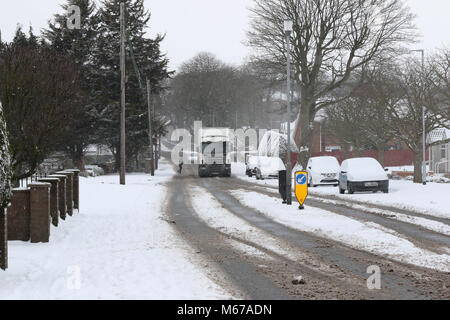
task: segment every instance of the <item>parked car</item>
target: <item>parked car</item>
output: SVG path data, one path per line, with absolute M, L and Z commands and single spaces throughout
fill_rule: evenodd
M 286 170 L 285 166 L 282 160 L 278 157 L 274 157 L 258 156 L 257 159 L 257 166 L 255 172 L 256 179 L 274 178 L 278 178 L 279 171 Z
M 258 163 L 258 156 L 249 156 L 247 157 L 246 166 L 246 175 L 250 177 L 251 177 L 256 174 L 256 170 Z
M 387 194 L 389 190 L 389 182 L 387 173 L 376 159 L 372 158 L 353 158 L 342 161 L 339 176 L 339 191 L 342 195 L 347 190 L 349 194 L 353 194 L 356 191 L 382 191 Z
M 105 171 L 100 167 L 96 165 L 85 165 L 85 172 L 86 172 L 88 176 L 97 177 L 95 176 L 100 176 L 105 174 Z
M 308 185 L 312 187 L 323 184 L 324 185 L 330 185 L 338 186 L 339 180 L 338 181 L 340 168 L 339 163 L 335 157 L 331 156 L 320 156 L 318 157 L 311 157 L 308 161 L 307 167 L 308 177 Z

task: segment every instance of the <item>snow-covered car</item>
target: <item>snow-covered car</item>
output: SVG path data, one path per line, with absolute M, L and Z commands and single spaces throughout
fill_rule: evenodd
M 257 166 L 255 172 L 256 179 L 273 178 L 277 178 L 280 170 L 286 170 L 285 166 L 282 160 L 278 157 L 257 156 Z
M 85 172 L 90 176 L 94 177 L 104 175 L 105 172 L 104 171 L 102 168 L 96 165 L 85 165 Z
M 256 169 L 258 165 L 258 156 L 249 156 L 247 157 L 246 166 L 246 175 L 250 177 L 251 177 L 256 174 Z
M 339 180 L 338 182 L 340 168 L 339 163 L 335 157 L 331 156 L 321 156 L 317 157 L 313 157 L 309 158 L 307 166 L 308 178 L 308 185 L 314 187 L 318 185 L 331 185 L 338 186 Z
M 342 161 L 339 176 L 339 191 L 342 195 L 347 190 L 349 194 L 353 194 L 356 191 L 382 191 L 387 194 L 389 190 L 389 182 L 387 173 L 376 159 L 372 158 L 353 158 Z

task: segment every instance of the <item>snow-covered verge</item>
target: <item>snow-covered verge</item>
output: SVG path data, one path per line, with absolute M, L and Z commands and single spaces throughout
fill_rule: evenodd
M 167 188 L 165 184 L 174 174 L 168 162 L 163 162 L 155 177 L 143 174 L 127 175 L 127 186 L 119 186 L 119 177 L 115 175 L 92 178 L 82 178 L 80 182 L 81 202 L 81 211 L 51 230 L 51 241 L 47 244 L 35 244 L 19 242 L 10 242 L 9 250 L 10 256 L 8 271 L 0 273 L 0 299 L 223 299 L 232 298 L 229 293 L 215 284 L 199 266 L 200 262 L 192 258 L 194 251 L 178 237 L 172 226 L 165 220 L 163 210 L 166 205 Z
M 290 206 L 282 205 L 279 199 L 254 192 L 250 192 L 243 190 L 236 190 L 231 193 L 243 204 L 258 211 L 277 222 L 302 231 L 315 234 L 315 235 L 340 242 L 351 247 L 363 250 L 398 261 L 411 264 L 438 270 L 445 272 L 450 272 L 450 255 L 444 254 L 439 254 L 423 249 L 417 247 L 411 242 L 392 230 L 383 227 L 377 224 L 368 222 L 363 222 L 324 210 L 306 206 L 305 210 L 301 211 L 295 206 Z
M 415 216 L 400 213 L 389 210 L 376 208 L 353 202 L 342 200 L 336 200 L 328 199 L 321 197 L 313 196 L 310 191 L 309 198 L 318 201 L 331 204 L 342 205 L 358 210 L 383 216 L 387 218 L 404 222 L 417 225 L 423 228 L 450 236 L 450 226 L 444 223 L 433 220 Z M 264 191 L 271 192 L 278 197 L 278 190 L 271 188 L 266 187 Z
M 308 188 L 309 195 L 331 195 L 344 200 L 351 201 L 353 200 L 361 202 L 392 207 L 409 210 L 438 217 L 446 218 L 450 218 L 450 184 L 433 183 L 431 182 L 426 185 L 412 183 L 411 181 L 397 180 L 389 180 L 389 194 L 379 193 L 356 193 L 352 195 L 347 193 L 343 194 L 339 194 L 338 188 L 331 186 L 320 186 L 313 188 Z M 260 185 L 273 187 L 274 186 L 278 187 L 278 180 L 274 179 L 258 180 L 241 175 L 235 175 L 240 179 Z
M 450 218 L 450 184 L 430 183 L 426 185 L 412 183 L 411 181 L 395 180 L 390 180 L 389 185 L 389 194 L 377 193 L 356 193 L 352 195 L 346 193 L 342 195 L 339 192 L 338 188 L 332 187 L 325 187 L 309 188 L 309 192 L 313 195 L 333 195 L 342 199 L 355 200 L 363 202 L 400 208 L 414 211 L 434 216 L 446 218 Z
M 353 203 L 346 201 L 338 200 L 334 200 L 310 196 L 312 198 L 321 202 L 333 204 L 342 205 L 358 210 L 364 211 L 370 213 L 376 214 L 392 219 L 417 225 L 423 228 L 450 236 L 450 226 L 446 224 L 437 221 L 415 216 L 411 215 L 404 214 L 387 210 L 370 207 L 359 204 Z
M 196 187 L 191 190 L 191 201 L 192 205 L 200 219 L 201 219 L 211 227 L 220 231 L 224 232 L 229 236 L 233 236 L 237 238 L 257 244 L 260 247 L 276 252 L 294 261 L 300 258 L 297 254 L 290 251 L 286 244 L 281 243 L 280 241 L 263 231 L 254 227 L 243 219 L 236 216 L 221 205 L 206 189 L 200 187 Z M 229 242 L 235 247 L 245 253 L 257 255 L 265 255 L 262 252 L 254 248 L 243 244 L 239 242 Z

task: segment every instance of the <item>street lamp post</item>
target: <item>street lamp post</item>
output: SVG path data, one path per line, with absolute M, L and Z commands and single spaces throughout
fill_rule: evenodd
M 291 161 L 290 143 L 291 137 L 290 125 L 291 117 L 291 99 L 290 76 L 290 36 L 292 32 L 293 23 L 292 20 L 284 20 L 284 30 L 286 38 L 286 45 L 287 67 L 287 155 L 286 178 L 286 200 L 288 205 L 292 205 L 292 195 L 291 178 L 292 174 Z
M 426 170 L 426 145 L 425 114 L 425 107 L 426 106 L 422 105 L 422 155 L 422 181 L 423 185 L 426 185 L 426 179 L 427 175 Z M 414 52 L 420 52 L 421 54 L 421 58 L 422 78 L 424 75 L 425 68 L 424 63 L 424 49 L 418 49 L 416 50 L 411 50 Z

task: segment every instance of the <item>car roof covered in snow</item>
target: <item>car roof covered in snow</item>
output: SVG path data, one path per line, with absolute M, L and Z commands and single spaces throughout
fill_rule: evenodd
M 352 169 L 365 169 L 377 167 L 382 168 L 381 164 L 374 158 L 368 157 L 361 157 L 359 158 L 353 158 L 347 159 L 343 161 L 342 166 L 345 166 Z

